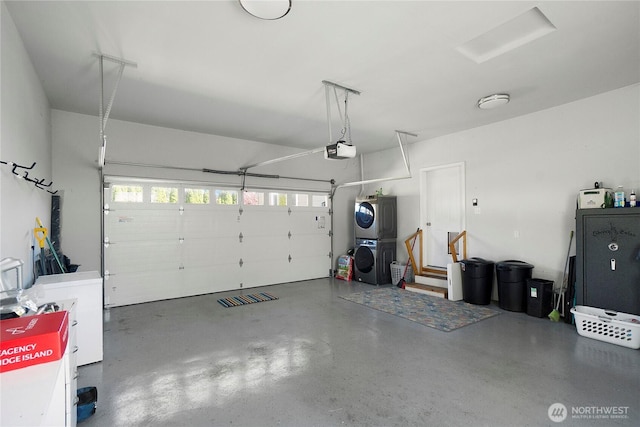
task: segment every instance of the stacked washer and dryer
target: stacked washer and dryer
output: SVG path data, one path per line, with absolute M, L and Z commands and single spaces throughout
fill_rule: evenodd
M 375 195 L 364 198 L 357 198 L 355 204 L 354 225 L 355 235 L 354 270 L 354 279 L 361 282 L 378 285 L 392 283 L 390 264 L 396 259 L 397 213 L 396 196 Z

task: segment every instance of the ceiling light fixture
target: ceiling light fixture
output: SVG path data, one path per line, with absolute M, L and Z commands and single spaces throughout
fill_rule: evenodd
M 248 13 L 257 18 L 265 20 L 276 20 L 281 18 L 288 14 L 291 8 L 292 2 L 291 0 L 239 0 L 241 7 Z
M 491 94 L 493 95 L 486 96 L 478 100 L 477 104 L 478 108 L 483 109 L 491 109 L 507 104 L 510 100 L 509 94 Z

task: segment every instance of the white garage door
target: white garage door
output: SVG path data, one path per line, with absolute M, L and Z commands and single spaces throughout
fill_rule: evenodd
M 293 192 L 253 189 L 242 191 L 222 187 L 180 183 L 152 182 L 111 178 L 105 192 L 104 229 L 105 306 L 110 307 L 316 278 L 328 276 L 331 268 L 331 251 L 329 194 L 313 192 Z

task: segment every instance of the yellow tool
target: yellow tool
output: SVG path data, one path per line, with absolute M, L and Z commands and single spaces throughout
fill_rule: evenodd
M 34 228 L 34 236 L 38 241 L 40 249 L 40 259 L 41 275 L 45 275 L 48 274 L 47 271 L 45 257 L 45 252 L 44 248 L 47 235 L 47 228 L 41 226 Z
M 39 246 L 43 250 L 45 245 L 48 229 L 44 227 L 36 227 L 38 228 L 34 228 L 34 235 L 37 240 L 38 240 Z
M 45 266 L 44 261 L 44 246 L 45 240 L 48 245 L 49 249 L 53 255 L 61 272 L 64 273 L 66 272 L 48 236 L 47 228 L 43 227 L 41 220 L 36 216 L 36 221 L 39 227 L 34 228 L 34 233 L 35 237 L 38 241 L 39 245 L 41 249 L 41 267 L 43 267 L 43 274 L 46 274 Z M 37 233 L 42 233 L 42 237 Z

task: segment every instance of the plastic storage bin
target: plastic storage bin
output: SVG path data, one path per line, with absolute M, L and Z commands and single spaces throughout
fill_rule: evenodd
M 640 349 L 640 316 L 619 312 L 578 305 L 570 310 L 574 315 L 576 328 L 579 335 L 635 349 Z
M 460 261 L 460 265 L 462 272 L 462 282 L 463 300 L 468 303 L 479 305 L 487 305 L 490 303 L 493 283 L 494 262 L 475 257 Z
M 518 312 L 522 312 L 526 310 L 526 280 L 532 277 L 532 271 L 534 266 L 525 262 L 516 260 L 508 260 L 496 263 L 496 270 L 498 289 L 499 307 L 506 310 Z
M 527 302 L 526 307 L 526 312 L 528 315 L 541 318 L 549 315 L 553 309 L 553 288 L 554 282 L 547 280 L 535 278 L 526 279 L 527 286 L 526 287 Z

